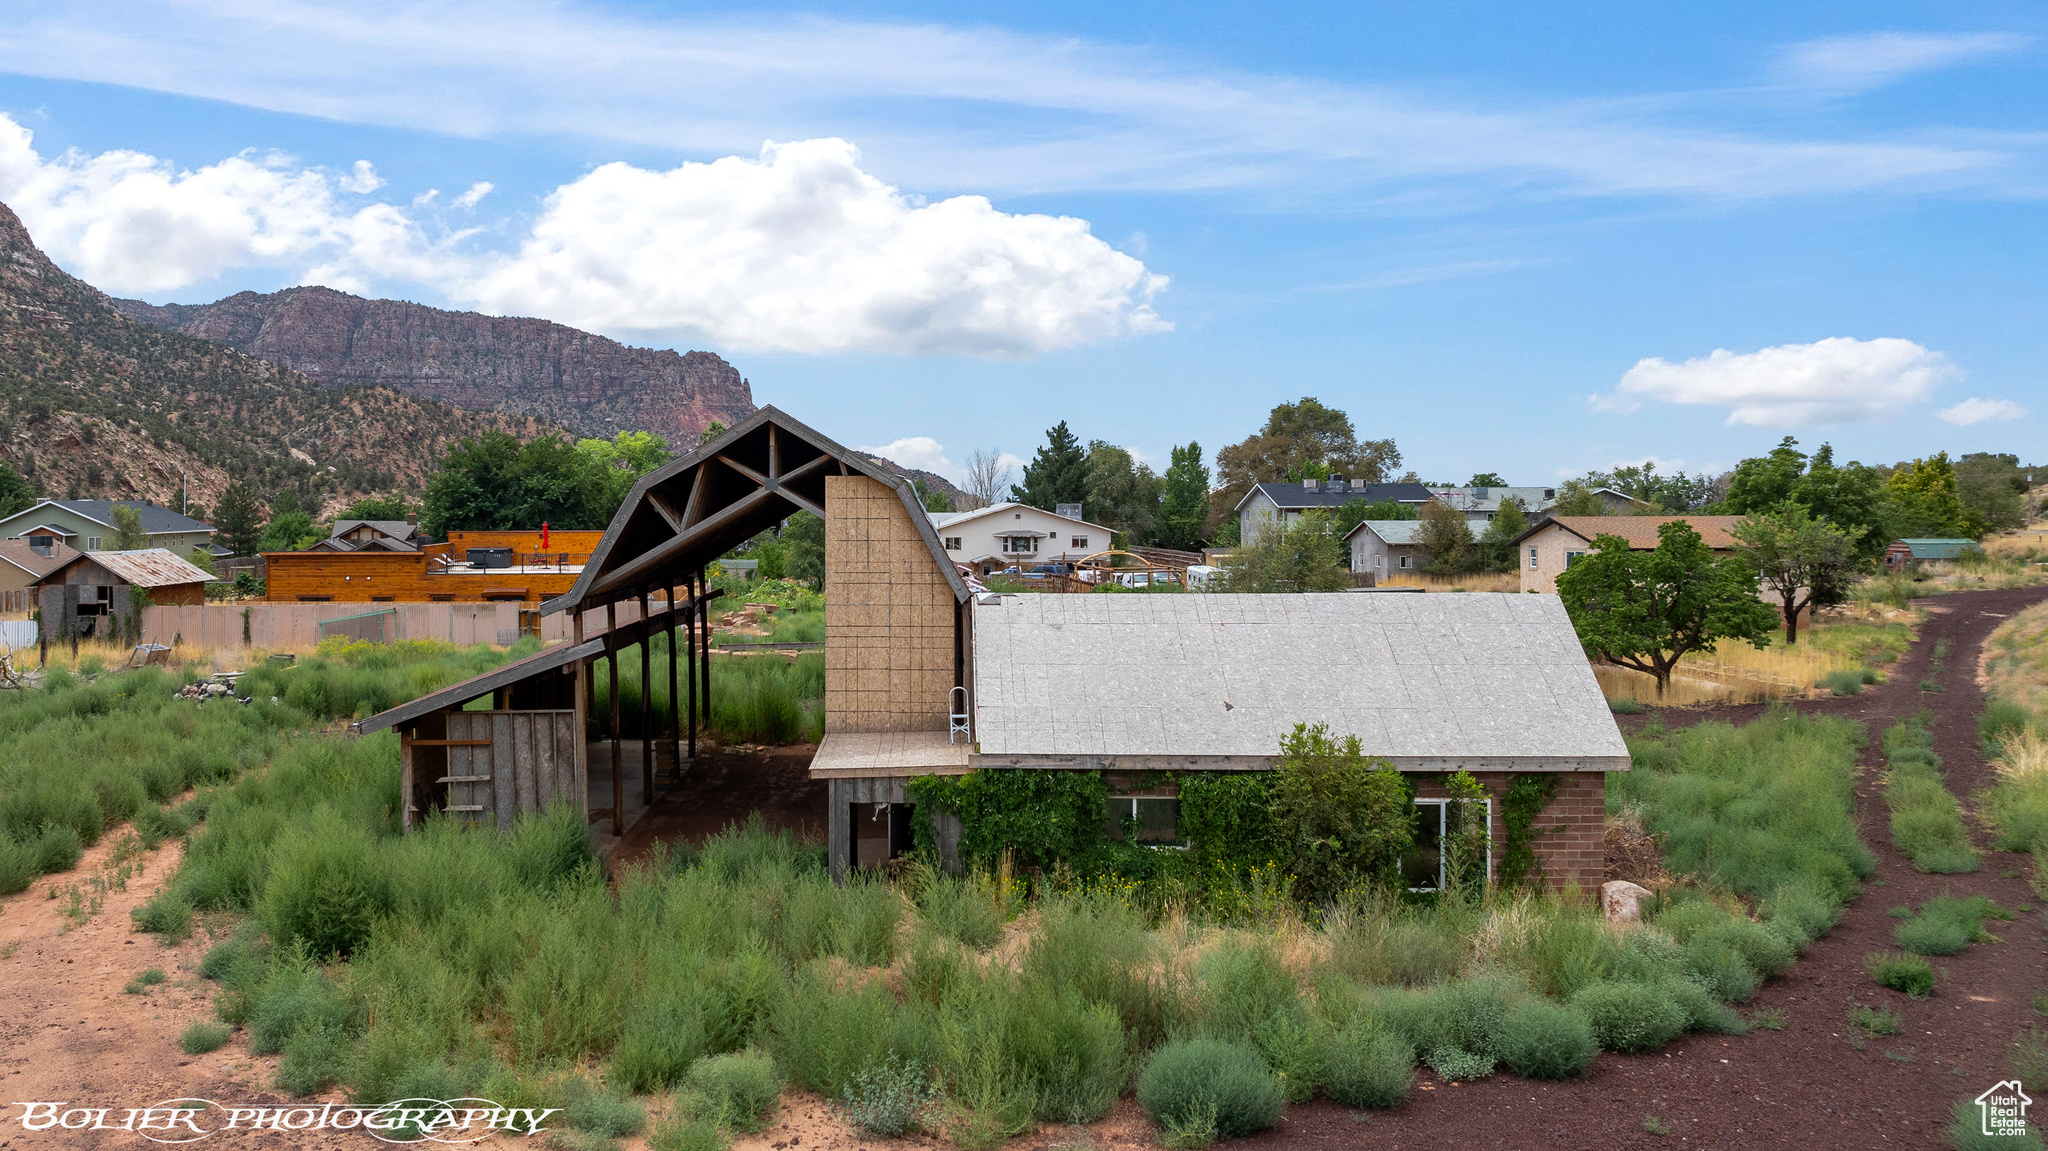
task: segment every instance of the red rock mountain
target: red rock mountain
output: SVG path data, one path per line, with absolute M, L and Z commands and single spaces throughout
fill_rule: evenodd
M 692 446 L 709 422 L 734 423 L 755 411 L 748 382 L 727 362 L 710 352 L 640 349 L 550 321 L 446 311 L 403 301 L 366 299 L 323 287 L 302 287 L 266 294 L 242 292 L 211 304 L 156 306 L 130 299 L 113 302 L 129 318 L 229 346 L 297 371 L 326 386 L 379 385 L 475 411 L 497 410 L 533 416 L 586 435 L 610 436 L 620 431 L 653 431 L 680 448 Z

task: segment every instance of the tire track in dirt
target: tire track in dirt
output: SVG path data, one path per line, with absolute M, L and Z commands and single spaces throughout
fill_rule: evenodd
M 1636 1057 L 1601 1053 L 1587 1079 L 1557 1085 L 1502 1074 L 1454 1088 L 1424 1073 L 1410 1102 L 1386 1112 L 1356 1113 L 1326 1102 L 1290 1107 L 1280 1128 L 1243 1143 L 1247 1148 L 1570 1147 L 1690 1147 L 1868 1151 L 1871 1147 L 1940 1147 L 1951 1106 L 2006 1077 L 2010 1044 L 2033 1020 L 2031 994 L 2048 986 L 2048 941 L 2039 909 L 1989 927 L 2003 939 L 1936 962 L 1937 989 L 1919 1003 L 1874 984 L 1862 967 L 1865 953 L 1894 946 L 1889 908 L 1941 894 L 1987 895 L 2009 909 L 2034 903 L 2026 879 L 2001 875 L 2020 867 L 2023 856 L 1986 851 L 1980 871 L 1958 876 L 1922 875 L 1892 846 L 1880 779 L 1885 765 L 1879 738 L 1892 721 L 1927 707 L 1948 787 L 1965 803 L 1991 778 L 1980 753 L 1976 723 L 1984 698 L 1975 678 L 1984 638 L 2006 617 L 2048 598 L 2048 587 L 1950 594 L 1921 604 L 1931 613 L 1912 649 L 1889 670 L 1885 686 L 1856 696 L 1794 702 L 1801 713 L 1844 716 L 1864 723 L 1871 739 L 1859 758 L 1858 812 L 1861 834 L 1878 858 L 1877 878 L 1846 908 L 1841 925 L 1815 943 L 1785 975 L 1768 982 L 1751 1007 L 1781 1007 L 1788 1016 L 1784 1030 L 1739 1036 L 1689 1035 L 1660 1052 Z M 1846 1014 L 1857 1003 L 1887 1006 L 1904 1016 L 1904 1032 L 1853 1046 Z M 1715 719 L 1740 724 L 1765 713 L 1762 704 L 1628 716 L 1631 729 L 1660 720 L 1671 727 Z M 1948 640 L 1938 694 L 1918 691 L 1935 642 Z M 1652 1114 L 1671 1132 L 1659 1137 L 1643 1127 Z

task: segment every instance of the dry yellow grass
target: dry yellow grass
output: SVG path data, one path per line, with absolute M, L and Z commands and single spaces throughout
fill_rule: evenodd
M 2041 604 L 2015 615 L 1999 626 L 1986 641 L 1980 676 L 1991 697 L 2016 703 L 2035 715 L 2048 715 L 2048 604 Z
M 2048 777 L 2048 737 L 2032 727 L 2018 729 L 2002 741 L 2000 753 L 1992 759 L 1993 765 L 2002 777 L 2018 781 L 2029 781 Z
M 1768 649 L 1759 650 L 1745 643 L 1722 644 L 1714 653 L 1689 655 L 1682 659 L 1664 696 L 1658 698 L 1653 677 L 1618 666 L 1595 664 L 1594 673 L 1609 701 L 1627 698 L 1666 706 L 1763 702 L 1773 699 L 1822 694 L 1826 690 L 1815 686 L 1832 672 L 1860 670 L 1887 648 L 1901 649 L 1907 636 L 1903 612 L 1899 619 L 1885 623 L 1846 619 L 1806 628 L 1798 645 L 1787 646 L 1779 635 Z
M 1419 587 L 1432 592 L 1464 591 L 1469 592 L 1500 592 L 1519 593 L 1521 589 L 1519 573 L 1480 573 L 1461 575 L 1435 575 L 1420 573 L 1409 573 L 1390 576 L 1380 582 L 1380 586 Z

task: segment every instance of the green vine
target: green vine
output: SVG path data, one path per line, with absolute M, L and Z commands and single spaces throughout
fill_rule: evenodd
M 1559 778 L 1552 772 L 1513 775 L 1508 785 L 1502 806 L 1506 843 L 1496 876 L 1503 887 L 1517 886 L 1528 879 L 1536 863 L 1535 839 L 1548 831 L 1533 828 L 1535 819 L 1549 807 L 1556 793 Z

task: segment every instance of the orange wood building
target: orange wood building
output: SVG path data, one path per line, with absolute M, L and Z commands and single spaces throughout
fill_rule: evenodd
M 534 606 L 573 587 L 590 553 L 605 534 L 598 531 L 549 531 L 546 551 L 542 550 L 539 530 L 451 532 L 447 543 L 425 545 L 417 552 L 265 552 L 267 601 L 275 602 L 519 602 Z

